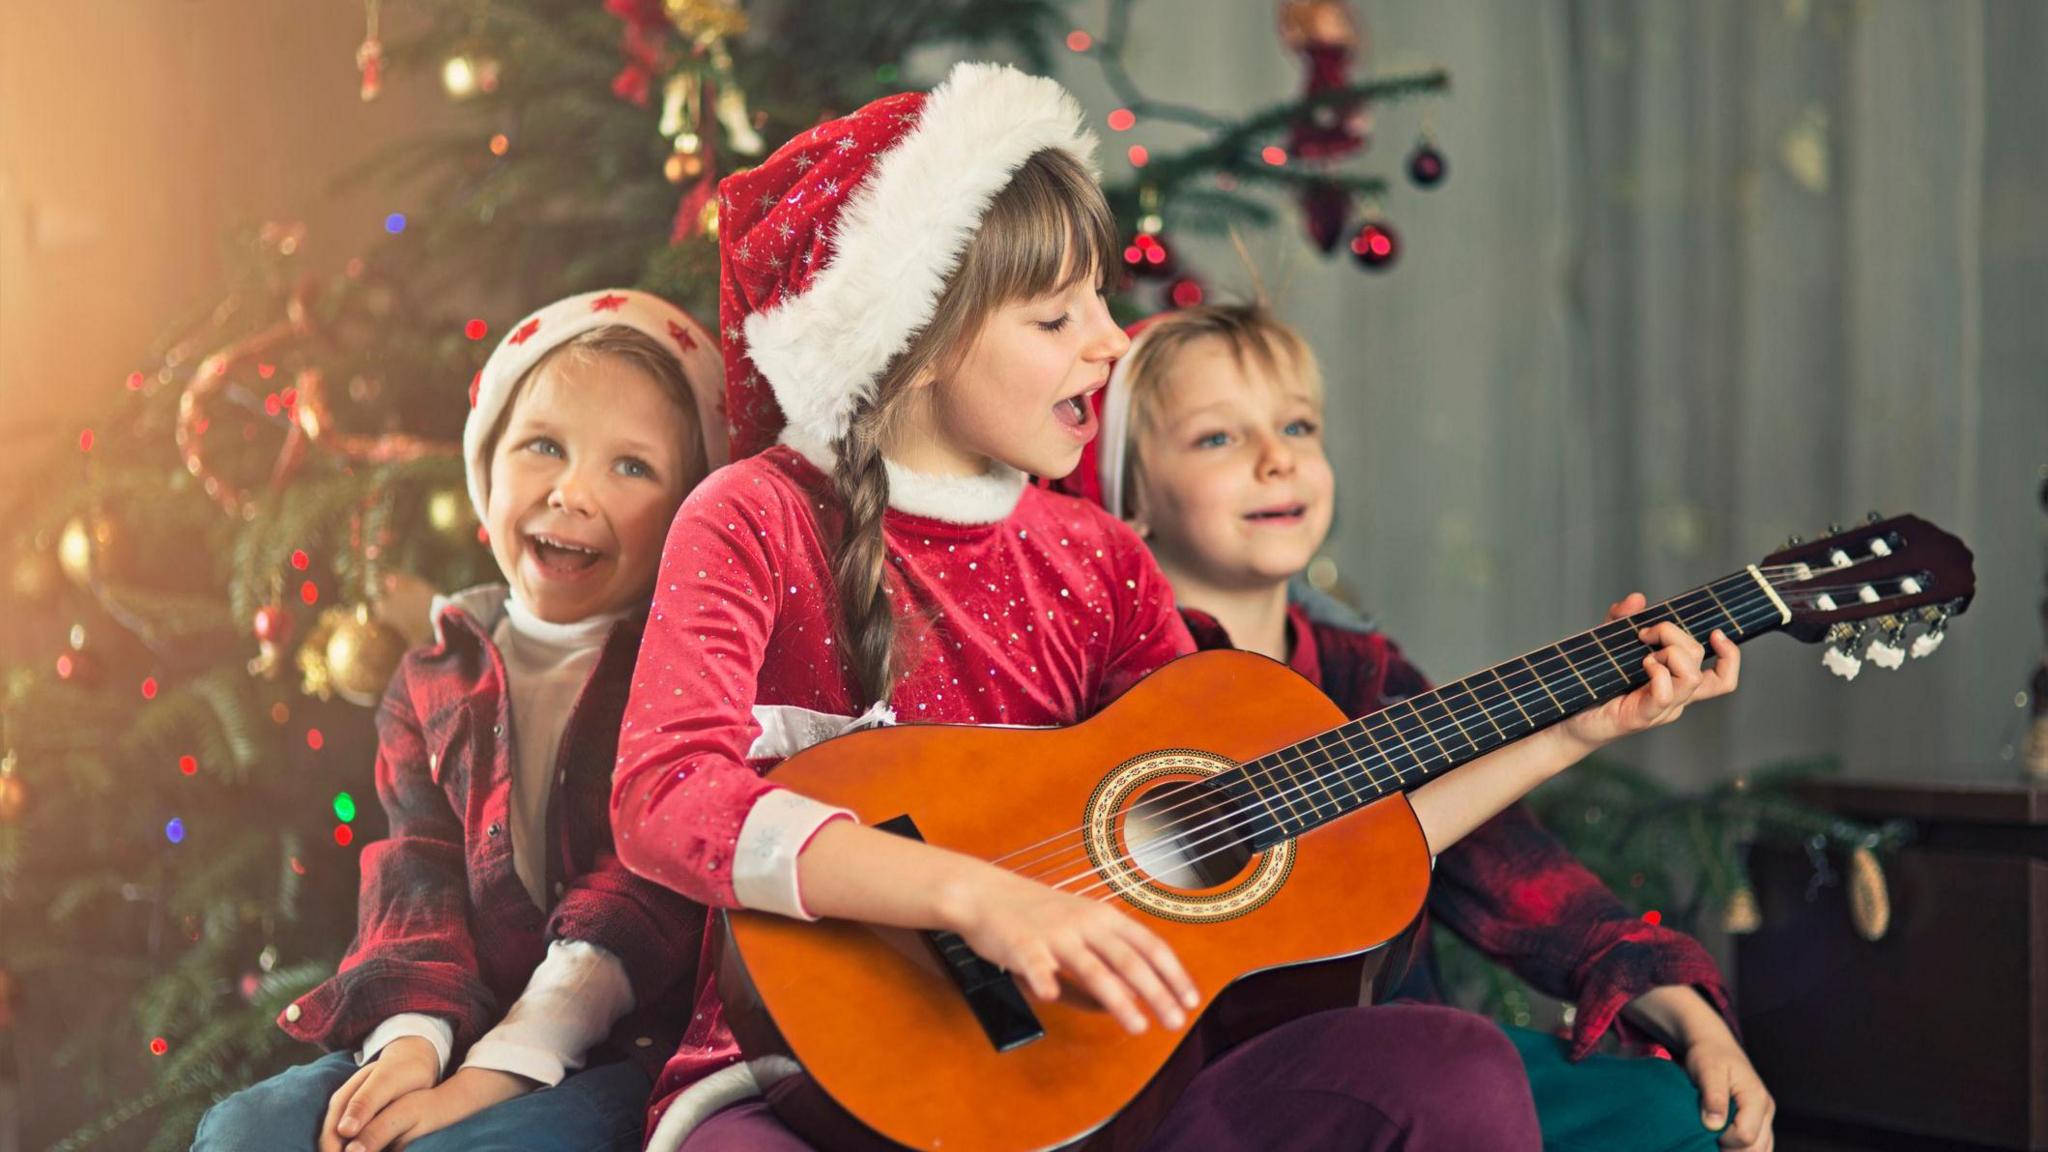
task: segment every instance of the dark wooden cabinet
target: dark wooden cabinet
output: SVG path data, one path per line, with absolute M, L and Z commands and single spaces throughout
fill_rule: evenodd
M 1806 785 L 1803 800 L 1868 821 L 1905 818 L 1916 831 L 1912 843 L 1884 861 L 1892 913 L 1888 934 L 1873 943 L 1858 936 L 1840 883 L 1807 898 L 1816 869 L 1801 850 L 1757 850 L 1750 861 L 1764 926 L 1737 943 L 1737 986 L 1746 1046 L 1785 1115 L 1785 1131 L 1845 1133 L 1841 1143 L 1786 1141 L 1791 1147 L 1842 1147 L 2048 1149 L 2048 785 L 2020 782 L 1874 782 L 1842 779 Z

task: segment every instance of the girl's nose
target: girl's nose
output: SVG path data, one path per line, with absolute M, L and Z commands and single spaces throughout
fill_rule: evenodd
M 1126 353 L 1132 340 L 1114 320 L 1103 297 L 1098 294 L 1090 294 L 1091 303 L 1086 306 L 1085 320 L 1090 326 L 1090 337 L 1083 356 L 1091 362 L 1107 362 L 1116 360 Z

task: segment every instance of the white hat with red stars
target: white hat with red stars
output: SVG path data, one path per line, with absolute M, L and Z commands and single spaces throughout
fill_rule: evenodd
M 752 170 L 732 175 L 720 183 L 721 318 L 735 458 L 772 445 L 785 424 L 818 445 L 843 436 L 857 403 L 872 396 L 885 368 L 931 320 L 939 297 L 993 200 L 1030 156 L 1047 149 L 1064 150 L 1094 174 L 1094 141 L 1078 104 L 1057 83 L 1000 65 L 962 62 L 932 92 L 892 95 L 800 134 Z
M 465 424 L 463 439 L 469 492 L 480 519 L 485 519 L 489 461 L 483 457 L 483 443 L 496 425 L 519 380 L 548 352 L 582 333 L 617 325 L 637 330 L 675 352 L 694 396 L 708 469 L 715 469 L 728 461 L 724 392 L 724 371 L 717 342 L 689 313 L 657 296 L 631 289 L 614 289 L 569 296 L 531 313 L 503 338 L 471 383 L 471 409 Z

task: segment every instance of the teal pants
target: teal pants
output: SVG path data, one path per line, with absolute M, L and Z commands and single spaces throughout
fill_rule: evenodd
M 1576 1064 L 1568 1062 L 1566 1041 L 1546 1033 L 1503 1025 L 1528 1071 L 1545 1152 L 1711 1152 L 1718 1147 L 1717 1133 L 1702 1126 L 1700 1095 L 1684 1069 L 1671 1061 L 1595 1054 Z

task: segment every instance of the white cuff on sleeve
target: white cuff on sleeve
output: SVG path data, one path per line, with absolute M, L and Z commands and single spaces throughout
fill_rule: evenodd
M 453 1047 L 452 1024 L 441 1018 L 419 1013 L 401 1013 L 386 1020 L 370 1033 L 357 1054 L 357 1065 L 365 1064 L 377 1057 L 386 1046 L 403 1037 L 416 1036 L 426 1039 L 433 1045 L 438 1057 L 437 1080 L 446 1075 Z
M 473 1045 L 465 1057 L 464 1067 L 481 1067 L 520 1075 L 546 1086 L 558 1085 L 569 1073 L 583 1067 L 588 1053 L 634 1005 L 632 990 L 622 962 L 608 950 L 583 940 L 555 940 L 525 989 L 500 1022 Z
M 739 834 L 731 872 L 735 896 L 742 906 L 806 920 L 816 920 L 803 905 L 799 888 L 798 855 L 820 828 L 836 818 L 854 819 L 854 814 L 780 788 L 762 794 L 750 809 Z

